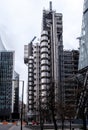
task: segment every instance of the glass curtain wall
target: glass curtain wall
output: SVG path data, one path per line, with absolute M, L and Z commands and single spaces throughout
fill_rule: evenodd
M 83 14 L 82 25 L 81 35 L 80 40 L 80 46 L 79 53 L 80 51 L 79 60 L 79 70 L 84 68 L 88 66 L 88 0 L 84 0 Z

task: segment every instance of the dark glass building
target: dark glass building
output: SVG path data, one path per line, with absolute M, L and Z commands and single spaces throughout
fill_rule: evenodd
M 19 112 L 20 114 L 19 105 L 19 74 L 15 71 L 14 70 L 14 74 L 13 87 L 13 95 L 14 93 L 13 98 L 13 108 L 12 115 L 12 119 L 19 119 Z
M 10 52 L 4 51 L 6 52 L 0 52 L 0 117 L 4 118 L 7 119 L 5 118 L 10 118 L 11 114 L 13 111 L 13 90 L 14 92 L 12 85 L 13 74 L 15 73 L 13 73 L 14 67 L 14 60 L 13 62 L 14 58 L 14 52 Z
M 18 116 L 19 117 L 19 74 L 14 71 L 14 62 L 15 58 L 14 60 L 15 52 L 13 51 L 7 51 L 3 43 L 3 41 L 1 37 L 0 38 L 0 120 L 6 119 L 10 119 L 15 118 L 16 120 Z M 13 80 L 14 78 L 14 82 Z M 15 112 L 16 114 L 14 114 Z M 18 115 L 16 116 L 14 115 Z
M 79 53 L 79 68 L 78 66 L 79 73 L 78 77 L 79 83 L 78 81 L 79 85 L 79 88 L 80 92 L 78 97 L 78 101 L 77 112 L 76 116 L 80 118 L 80 117 L 83 118 L 83 116 L 88 119 L 88 97 L 87 99 L 88 95 L 88 0 L 84 0 L 83 15 L 82 24 L 81 33 L 81 37 L 79 37 L 80 44 Z

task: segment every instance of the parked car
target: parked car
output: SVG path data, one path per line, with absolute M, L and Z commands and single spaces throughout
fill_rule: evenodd
M 39 122 L 38 121 L 34 121 L 33 119 L 32 124 L 33 125 L 39 125 Z

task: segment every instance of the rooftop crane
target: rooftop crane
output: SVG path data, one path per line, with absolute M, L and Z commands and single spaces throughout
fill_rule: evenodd
M 33 36 L 35 37 L 31 40 L 30 44 L 31 43 L 36 39 L 36 36 Z

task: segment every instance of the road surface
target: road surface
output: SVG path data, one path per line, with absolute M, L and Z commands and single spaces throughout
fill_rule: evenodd
M 0 124 L 0 130 L 20 130 L 21 127 L 20 126 L 12 125 L 8 125 L 10 124 L 6 125 Z M 23 125 L 23 130 L 32 130 L 28 128 L 27 128 L 24 126 Z

